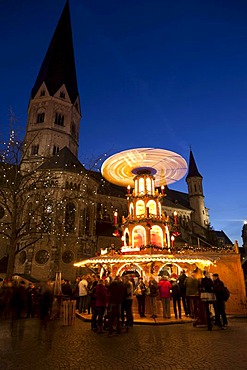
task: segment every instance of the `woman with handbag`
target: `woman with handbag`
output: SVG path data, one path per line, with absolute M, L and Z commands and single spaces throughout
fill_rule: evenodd
M 136 297 L 138 302 L 138 311 L 141 318 L 145 318 L 145 305 L 146 291 L 146 287 L 144 282 L 142 278 L 139 278 L 138 284 L 135 290 Z
M 215 296 L 213 292 L 213 282 L 211 278 L 209 277 L 209 273 L 206 271 L 203 272 L 203 277 L 200 282 L 200 296 L 199 313 L 198 318 L 194 325 L 195 326 L 198 324 L 204 325 L 203 324 L 207 325 L 209 331 L 213 330 L 212 329 L 212 324 L 211 319 L 210 304 L 212 304 L 215 299 Z

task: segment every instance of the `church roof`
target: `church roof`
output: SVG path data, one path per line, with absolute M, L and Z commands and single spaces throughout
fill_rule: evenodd
M 190 151 L 189 166 L 188 173 L 186 179 L 186 180 L 191 177 L 200 177 L 202 178 L 201 174 L 199 173 L 193 154 L 191 149 Z
M 47 159 L 38 169 L 41 170 L 65 170 L 70 171 L 77 172 L 81 171 L 86 172 L 86 171 L 84 167 L 74 154 L 72 153 L 68 147 L 64 147 L 58 154 Z
M 109 182 L 102 176 L 100 172 L 96 172 L 91 170 L 88 170 L 88 174 L 96 180 L 101 185 L 98 190 L 98 194 L 108 195 L 111 196 L 123 198 L 126 198 L 126 194 L 127 190 L 126 187 L 122 187 Z
M 233 244 L 231 240 L 229 238 L 222 229 L 221 231 L 215 231 L 215 233 L 218 239 L 220 239 L 225 242 L 223 243 L 226 245 L 231 245 Z
M 166 196 L 163 198 L 162 203 L 165 206 L 174 206 L 172 207 L 177 208 L 181 209 L 182 208 L 191 209 L 189 201 L 189 195 L 186 193 L 185 193 L 171 189 L 170 190 L 167 186 L 165 192 Z
M 72 103 L 74 103 L 78 95 L 79 95 L 78 90 L 75 65 L 73 45 L 69 5 L 67 0 L 66 3 L 58 23 L 49 47 L 46 54 L 31 93 L 31 99 L 35 96 L 42 83 L 45 82 L 45 83 L 50 95 L 53 96 L 64 83 L 65 85 Z

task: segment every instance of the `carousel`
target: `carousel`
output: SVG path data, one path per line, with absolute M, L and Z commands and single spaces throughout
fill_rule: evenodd
M 181 179 L 187 173 L 187 162 L 178 154 L 164 149 L 146 148 L 138 148 L 120 152 L 108 158 L 103 164 L 101 170 L 103 177 L 111 183 L 121 186 L 126 186 L 126 196 L 128 204 L 128 217 L 122 216 L 122 222 L 120 228 L 117 222 L 118 216 L 117 212 L 114 213 L 115 236 L 121 238 L 121 248 L 116 248 L 112 245 L 104 249 L 95 257 L 75 263 L 75 267 L 87 267 L 98 270 L 101 275 L 108 273 L 112 276 L 129 274 L 136 277 L 141 276 L 147 282 L 152 274 L 157 281 L 161 275 L 179 275 L 181 270 L 192 271 L 196 269 L 208 269 L 214 263 L 213 259 L 204 256 L 188 255 L 173 252 L 173 246 L 176 238 L 179 234 L 178 219 L 176 212 L 171 216 L 162 213 L 161 201 L 165 194 L 165 186 Z

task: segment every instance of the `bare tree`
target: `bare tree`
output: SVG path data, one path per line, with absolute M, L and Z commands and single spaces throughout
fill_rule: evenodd
M 50 228 L 49 221 L 49 212 L 52 195 L 54 194 L 54 185 L 56 180 L 54 175 L 34 170 L 21 171 L 21 162 L 23 155 L 23 146 L 21 141 L 17 140 L 12 129 L 9 141 L 0 143 L 0 215 L 2 216 L 0 220 L 0 235 L 2 243 L 5 247 L 5 252 L 8 257 L 7 278 L 13 275 L 16 255 L 24 249 L 38 241 Z

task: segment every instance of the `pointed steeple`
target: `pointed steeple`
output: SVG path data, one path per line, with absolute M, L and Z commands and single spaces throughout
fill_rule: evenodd
M 27 149 L 23 157 L 22 168 L 36 168 L 48 158 L 57 154 L 62 148 L 67 147 L 77 158 L 78 152 L 81 114 L 80 109 L 80 102 L 77 83 L 75 65 L 69 4 L 67 0 L 65 5 L 39 72 L 31 93 L 28 110 L 28 119 L 25 140 L 25 146 Z
M 44 81 L 50 95 L 53 96 L 63 84 L 65 85 L 72 103 L 73 104 L 78 96 L 78 90 L 75 65 L 71 25 L 69 3 L 67 0 L 58 23 L 49 47 L 46 54 L 31 93 L 31 98 L 33 99 Z
M 191 177 L 198 177 L 202 178 L 202 177 L 198 170 L 193 154 L 191 148 L 190 150 L 189 166 L 188 173 L 186 179 L 186 180 Z

